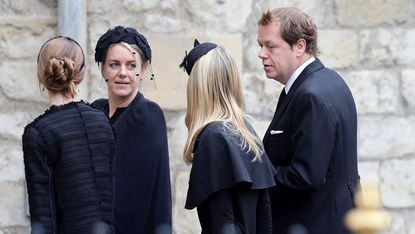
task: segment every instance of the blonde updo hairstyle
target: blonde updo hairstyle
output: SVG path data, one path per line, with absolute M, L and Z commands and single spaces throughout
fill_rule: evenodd
M 48 40 L 42 46 L 38 55 L 37 66 L 37 76 L 40 84 L 50 91 L 53 92 L 60 92 L 68 97 L 73 98 L 77 95 L 76 86 L 80 84 L 84 78 L 85 70 L 85 57 L 82 49 L 76 41 L 68 37 L 59 36 Z

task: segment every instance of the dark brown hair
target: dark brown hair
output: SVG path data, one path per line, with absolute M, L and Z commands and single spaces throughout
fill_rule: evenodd
M 292 47 L 299 39 L 303 38 L 306 42 L 306 52 L 316 57 L 319 52 L 317 41 L 317 27 L 312 18 L 308 15 L 297 8 L 293 7 L 281 7 L 265 12 L 260 19 L 258 23 L 260 25 L 266 25 L 272 22 L 279 22 L 280 26 L 281 34 L 282 38 Z

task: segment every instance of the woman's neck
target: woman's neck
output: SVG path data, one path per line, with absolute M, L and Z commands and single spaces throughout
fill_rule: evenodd
M 74 101 L 74 98 L 70 97 L 68 97 L 65 95 L 61 93 L 57 92 L 48 91 L 49 97 L 49 104 L 51 105 L 55 105 L 57 106 L 66 104 Z
M 109 112 L 108 114 L 110 119 L 117 109 L 117 108 L 128 107 L 129 104 L 134 100 L 138 93 L 139 92 L 136 92 L 131 95 L 127 97 L 122 97 L 114 95 L 109 95 L 108 99 L 109 107 Z

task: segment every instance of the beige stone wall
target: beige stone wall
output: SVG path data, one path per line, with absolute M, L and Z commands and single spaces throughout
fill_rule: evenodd
M 124 25 L 136 27 L 147 36 L 154 52 L 153 69 L 156 76 L 158 89 L 154 91 L 144 91 L 145 95 L 161 104 L 166 116 L 169 136 L 170 162 L 174 204 L 174 233 L 197 233 L 200 229 L 195 211 L 188 211 L 183 208 L 186 194 L 189 169 L 182 161 L 181 155 L 186 135 L 184 123 L 186 74 L 177 68 L 186 49 L 191 49 L 194 37 L 204 40 L 212 40 L 227 47 L 237 59 L 241 70 L 248 111 L 254 118 L 257 131 L 262 135 L 271 119 L 281 87 L 278 83 L 266 79 L 257 56 L 258 48 L 256 41 L 257 19 L 264 10 L 275 7 L 293 5 L 301 8 L 313 16 L 319 27 L 319 44 L 322 52 L 320 57 L 326 66 L 336 69 L 345 79 L 350 86 L 355 97 L 359 114 L 358 150 L 360 162 L 359 169 L 363 180 L 370 173 L 375 173 L 382 195 L 382 203 L 393 216 L 392 226 L 383 233 L 415 233 L 415 176 L 413 172 L 415 165 L 415 3 L 411 0 L 244 0 L 88 0 L 87 5 L 87 32 L 88 76 L 81 89 L 82 98 L 91 101 L 99 97 L 104 97 L 106 90 L 98 68 L 93 62 L 93 52 L 97 38 L 111 26 Z M 39 47 L 48 38 L 57 34 L 57 0 L 0 0 L 0 226 L 0 233 L 29 233 L 30 225 L 25 202 L 25 186 L 21 147 L 21 136 L 24 126 L 47 108 L 47 99 L 41 93 L 37 85 L 36 74 L 36 58 Z

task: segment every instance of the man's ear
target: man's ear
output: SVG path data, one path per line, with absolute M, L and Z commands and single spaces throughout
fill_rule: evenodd
M 306 53 L 306 43 L 305 39 L 301 38 L 295 43 L 294 47 L 295 49 L 295 51 L 297 56 L 299 57 L 303 56 L 304 53 Z

